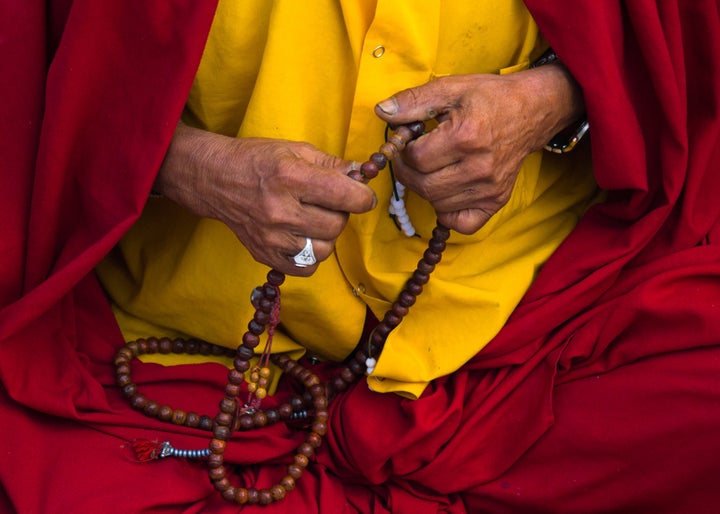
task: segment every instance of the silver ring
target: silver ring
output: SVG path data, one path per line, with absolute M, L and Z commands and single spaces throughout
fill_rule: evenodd
M 296 266 L 302 268 L 314 265 L 317 261 L 314 254 L 312 242 L 310 238 L 306 236 L 306 243 L 304 248 L 297 254 L 293 258 Z

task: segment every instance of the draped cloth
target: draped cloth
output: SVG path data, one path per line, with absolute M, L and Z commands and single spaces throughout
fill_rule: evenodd
M 718 500 L 720 402 L 720 201 L 720 176 L 714 168 L 720 157 L 720 7 L 716 1 L 551 2 L 526 1 L 544 35 L 582 86 L 592 131 L 592 158 L 598 184 L 609 192 L 606 203 L 593 207 L 547 263 L 501 333 L 460 371 L 435 381 L 418 401 L 371 393 L 362 381 L 331 404 L 328 437 L 288 499 L 267 509 L 272 512 L 336 512 L 712 512 Z M 0 415 L 0 506 L 9 512 L 235 512 L 216 495 L 200 463 L 170 460 L 139 464 L 128 452 L 127 442 L 136 438 L 171 439 L 176 446 L 199 448 L 207 444 L 208 434 L 151 420 L 130 409 L 115 384 L 111 357 L 123 341 L 92 269 L 138 217 L 185 102 L 213 15 L 211 2 L 178 1 L 163 5 L 71 0 L 12 2 L 0 1 L 3 106 L 0 141 L 3 218 L 0 242 Z M 182 409 L 215 414 L 227 373 L 219 364 L 184 366 L 135 365 L 134 378 L 148 396 Z M 226 455 L 245 485 L 266 487 L 278 481 L 302 435 L 281 424 L 234 436 Z

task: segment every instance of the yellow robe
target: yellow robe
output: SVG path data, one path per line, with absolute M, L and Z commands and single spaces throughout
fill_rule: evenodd
M 442 75 L 474 73 L 507 73 L 524 69 L 547 47 L 521 1 L 483 2 L 424 0 L 319 0 L 311 2 L 254 0 L 241 2 L 221 0 L 185 114 L 186 122 L 226 135 L 267 137 L 307 141 L 326 152 L 362 162 L 383 143 L 385 125 L 373 114 L 374 105 L 397 91 L 422 84 Z M 597 191 L 588 161 L 578 154 L 560 157 L 539 152 L 526 158 L 509 203 L 473 236 L 451 235 L 445 255 L 409 314 L 390 336 L 368 384 L 374 390 L 418 397 L 431 379 L 453 372 L 485 346 L 502 327 L 543 264 L 570 231 Z M 249 301 L 251 289 L 263 282 L 268 268 L 255 262 L 227 227 L 214 220 L 199 219 L 165 200 L 150 200 L 142 217 L 97 271 L 112 299 L 120 326 L 128 339 L 153 335 L 188 335 L 235 348 L 254 313 Z M 358 344 L 367 306 L 381 319 L 418 263 L 436 219 L 431 206 L 410 192 L 406 199 L 408 211 L 420 237 L 406 238 L 386 211 L 393 187 L 386 171 L 370 183 L 379 198 L 378 207 L 369 213 L 351 217 L 347 228 L 337 242 L 336 251 L 311 278 L 288 278 L 282 289 L 282 326 L 274 342 L 273 351 L 290 351 L 296 358 L 306 351 L 323 358 L 342 359 Z M 161 356 L 158 363 L 188 362 L 188 357 Z

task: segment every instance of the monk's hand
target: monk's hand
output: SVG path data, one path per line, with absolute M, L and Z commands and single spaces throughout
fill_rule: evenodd
M 584 108 L 579 87 L 561 64 L 553 64 L 509 75 L 462 75 L 439 78 L 424 85 L 399 92 L 376 106 L 376 114 L 391 125 L 398 125 L 417 120 L 437 120 L 438 126 L 411 143 L 393 164 L 397 179 L 432 204 L 441 223 L 461 233 L 470 234 L 480 229 L 510 198 L 523 159 L 530 153 L 540 149 L 558 132 L 580 116 Z
M 372 209 L 376 202 L 375 194 L 365 185 L 346 176 L 352 162 L 326 154 L 309 144 L 289 141 L 259 138 L 231 138 L 190 127 L 179 123 L 154 187 L 157 191 L 200 216 L 220 220 L 229 227 L 257 261 L 290 275 L 307 276 L 315 271 L 319 263 L 331 255 L 336 240 L 346 224 L 349 213 L 360 213 Z M 316 263 L 300 268 L 292 258 L 306 246 L 306 238 L 310 238 Z

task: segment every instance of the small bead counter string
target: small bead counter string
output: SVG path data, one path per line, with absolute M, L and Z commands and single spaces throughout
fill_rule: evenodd
M 366 345 L 358 347 L 340 370 L 327 384 L 323 384 L 317 375 L 285 354 L 271 355 L 270 350 L 273 335 L 280 318 L 280 287 L 286 276 L 277 270 L 269 270 L 266 283 L 253 290 L 252 301 L 256 311 L 237 349 L 233 350 L 202 341 L 191 339 L 147 338 L 129 342 L 117 351 L 114 359 L 116 382 L 132 407 L 150 417 L 174 424 L 211 431 L 212 437 L 207 448 L 200 450 L 181 450 L 173 448 L 169 443 L 142 443 L 134 445 L 139 459 L 150 459 L 171 456 L 191 458 L 206 458 L 209 477 L 213 485 L 223 498 L 238 505 L 251 504 L 265 505 L 283 499 L 295 486 L 327 431 L 329 400 L 372 371 L 389 334 L 404 318 L 429 279 L 429 275 L 440 261 L 451 231 L 438 223 L 422 257 L 394 303 L 370 334 Z M 141 355 L 154 353 L 184 353 L 233 357 L 233 367 L 229 372 L 224 396 L 219 404 L 219 412 L 214 418 L 162 405 L 139 392 L 131 377 L 130 361 Z M 308 425 L 304 441 L 298 446 L 282 480 L 268 488 L 242 487 L 233 485 L 228 477 L 223 454 L 234 431 L 247 431 L 281 422 L 291 422 L 299 419 Z M 347 173 L 352 178 L 365 183 L 373 178 L 412 140 L 422 134 L 424 127 L 420 121 L 409 125 L 397 127 L 391 137 L 357 169 Z M 268 364 L 270 360 L 285 374 L 303 385 L 305 393 L 292 396 L 289 401 L 273 409 L 261 409 L 260 405 L 267 392 L 270 373 Z M 252 368 L 250 362 L 266 328 L 268 333 L 267 342 L 257 365 Z M 247 402 L 240 401 L 243 384 L 247 381 Z

